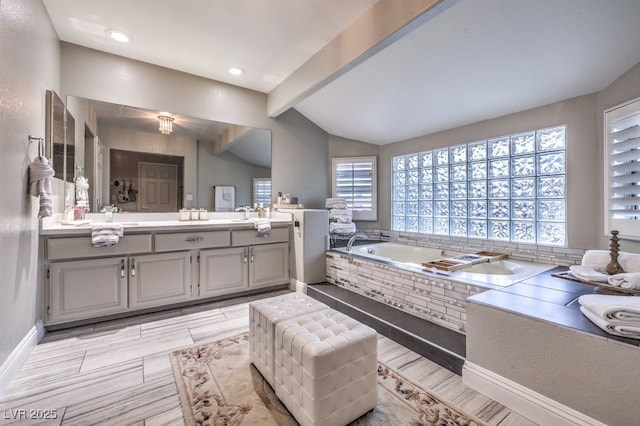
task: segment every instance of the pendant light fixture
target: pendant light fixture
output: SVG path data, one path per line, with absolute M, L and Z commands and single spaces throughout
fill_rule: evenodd
M 158 116 L 159 124 L 159 129 L 160 133 L 164 135 L 168 135 L 172 133 L 173 129 L 173 125 L 172 124 L 174 120 L 173 117 L 163 114 Z

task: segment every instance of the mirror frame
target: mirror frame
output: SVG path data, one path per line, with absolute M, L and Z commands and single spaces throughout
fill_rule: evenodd
M 46 90 L 45 107 L 45 156 L 49 161 L 52 168 L 61 172 L 55 178 L 71 183 L 74 183 L 75 157 L 70 154 L 68 147 L 70 139 L 73 139 L 74 150 L 75 148 L 75 120 L 66 107 L 64 103 L 54 90 Z M 59 161 L 63 161 L 60 165 L 54 158 L 55 149 L 55 144 L 62 144 L 62 156 Z M 60 135 L 56 135 L 56 123 L 63 129 Z M 56 139 L 57 136 L 61 136 L 61 140 Z M 71 125 L 67 125 L 70 121 Z
M 62 119 L 62 127 L 64 130 L 64 115 L 65 105 L 55 91 L 47 89 L 46 94 L 45 140 L 45 157 L 53 164 L 53 149 L 55 141 L 55 124 L 54 126 L 58 111 Z M 62 142 L 64 145 L 64 135 Z

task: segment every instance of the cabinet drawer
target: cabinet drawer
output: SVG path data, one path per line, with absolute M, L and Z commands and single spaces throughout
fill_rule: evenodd
M 230 244 L 230 233 L 227 229 L 223 231 L 200 232 L 184 233 L 160 234 L 155 234 L 155 251 L 160 252 L 197 249 L 223 247 L 228 247 Z
M 242 246 L 273 243 L 280 242 L 289 242 L 289 228 L 285 227 L 286 228 L 272 228 L 267 236 L 258 234 L 256 230 L 236 230 L 232 231 L 232 246 Z
M 118 243 L 112 246 L 104 247 L 93 247 L 91 244 L 91 237 L 56 238 L 47 240 L 47 256 L 49 260 L 53 260 L 85 258 L 111 256 L 112 255 L 123 255 L 139 253 L 150 253 L 152 248 L 151 239 L 151 235 L 146 234 L 144 235 L 126 235 L 121 238 Z

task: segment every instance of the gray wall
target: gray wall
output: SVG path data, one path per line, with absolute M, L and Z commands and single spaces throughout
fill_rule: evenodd
M 272 130 L 272 187 L 274 192 L 288 192 L 299 197 L 306 207 L 313 208 L 323 207 L 327 192 L 327 155 L 328 135 L 297 112 L 291 110 L 274 119 L 266 115 L 267 95 L 262 93 L 187 74 L 66 43 L 61 43 L 61 84 L 63 96 L 72 95 L 96 100 L 169 112 L 211 120 Z
M 45 90 L 50 89 L 58 90 L 60 81 L 59 72 L 60 54 L 59 43 L 43 4 L 38 0 L 1 0 L 0 5 L 0 56 L 2 63 L 0 71 L 0 180 L 3 184 L 1 192 L 3 200 L 0 204 L 0 292 L 0 366 L 4 362 L 41 316 L 37 287 L 38 273 L 38 199 L 28 196 L 28 165 L 38 152 L 37 143 L 28 144 L 28 134 L 38 137 L 44 137 L 45 127 Z

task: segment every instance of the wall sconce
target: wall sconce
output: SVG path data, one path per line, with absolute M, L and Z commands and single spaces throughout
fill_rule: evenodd
M 159 129 L 160 133 L 164 135 L 168 135 L 172 133 L 173 130 L 172 125 L 174 118 L 170 116 L 166 115 L 160 115 L 158 116 L 159 124 Z

